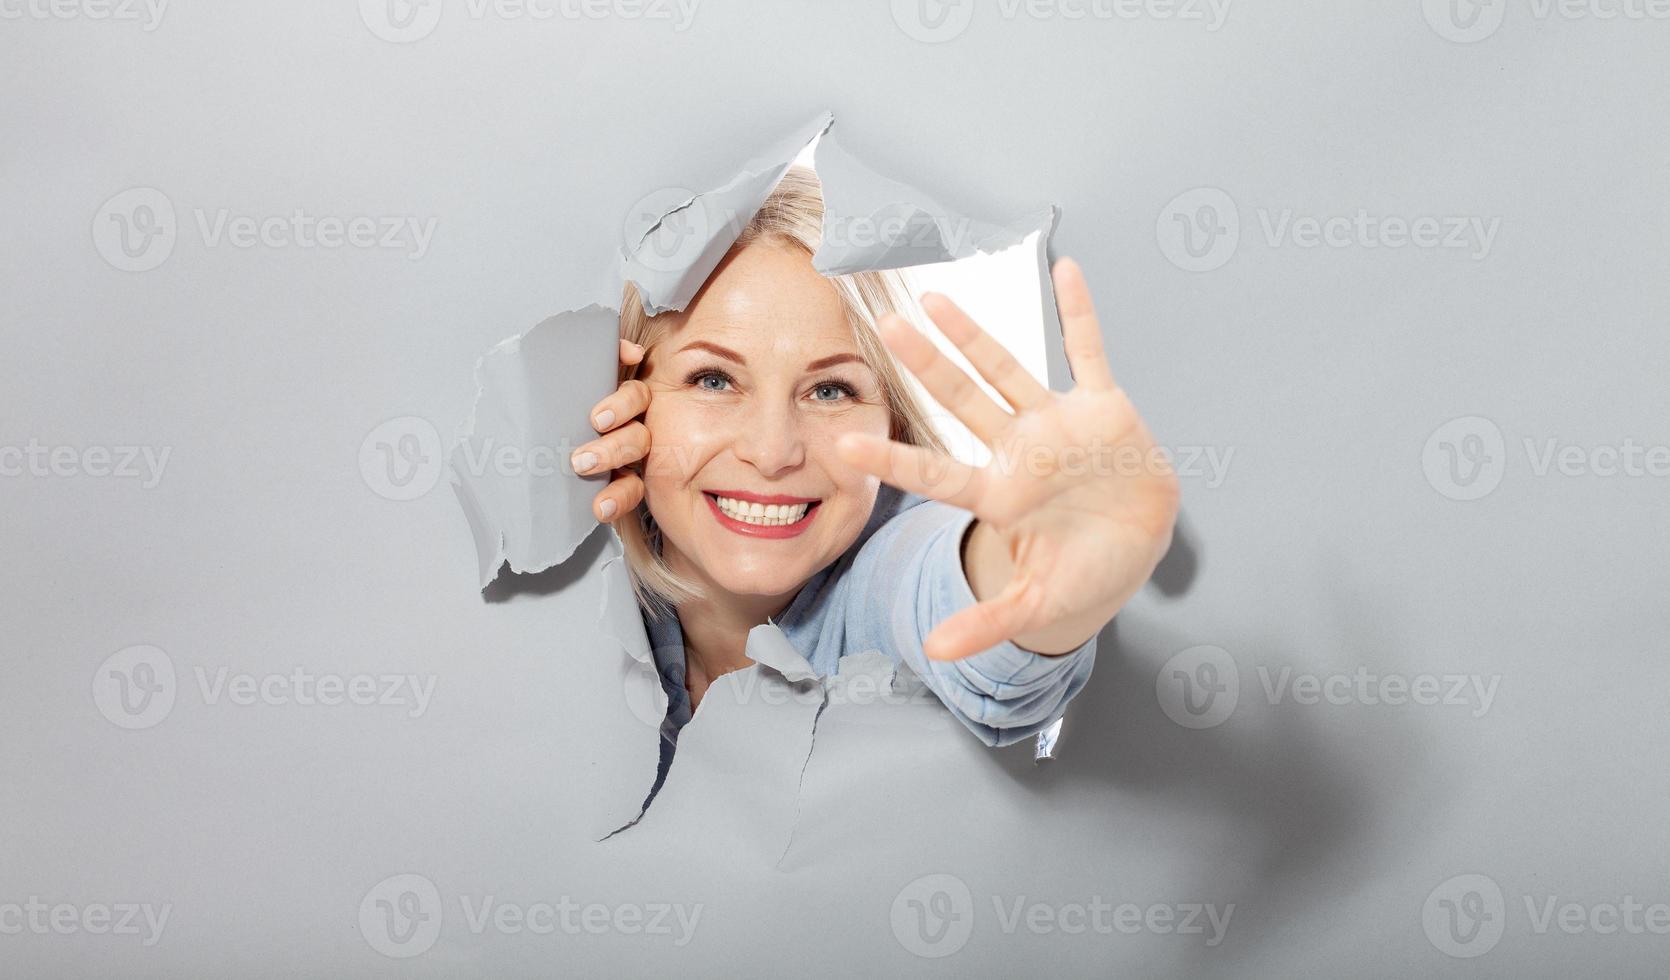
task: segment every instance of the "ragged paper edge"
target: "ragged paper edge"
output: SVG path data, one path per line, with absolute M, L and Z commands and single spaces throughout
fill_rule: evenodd
M 626 656 L 637 665 L 640 680 L 648 685 L 648 697 L 656 716 L 665 718 L 668 708 L 668 698 L 661 684 L 659 669 L 655 663 L 648 635 L 640 615 L 623 553 L 617 553 L 604 561 L 598 572 L 603 580 L 598 625 L 602 632 L 616 641 Z M 644 791 L 643 799 L 628 819 L 624 816 L 608 819 L 614 827 L 594 840 L 602 842 L 634 826 L 643 818 L 655 796 L 655 779 L 658 773 L 661 734 L 659 726 L 651 726 L 646 740 L 656 747 L 650 765 L 649 785 Z
M 810 123 L 749 160 L 738 174 L 721 187 L 695 194 L 663 213 L 640 234 L 630 249 L 622 249 L 620 278 L 636 284 L 646 316 L 684 310 L 799 154 L 808 144 L 824 135 L 833 122 L 833 114 L 826 110 Z M 690 255 L 685 263 L 675 268 L 655 268 L 663 262 L 647 260 L 651 240 L 664 224 L 693 209 L 701 216 L 704 234 L 679 248 Z
M 622 250 L 621 277 L 637 284 L 647 314 L 684 309 L 801 151 L 816 140 L 814 159 L 825 194 L 825 228 L 871 221 L 885 211 L 902 209 L 933 223 L 937 238 L 926 254 L 915 241 L 833 253 L 826 239 L 814 257 L 814 267 L 827 276 L 871 269 L 903 268 L 1008 249 L 1038 231 L 1046 324 L 1057 322 L 1049 283 L 1047 247 L 1060 213 L 1053 205 L 1001 222 L 970 218 L 942 206 L 935 198 L 905 183 L 881 175 L 852 156 L 835 140 L 833 112 L 824 111 L 798 130 L 754 156 L 725 185 L 693 195 L 664 212 L 639 235 L 632 251 Z M 461 445 L 476 436 L 480 408 L 486 393 L 485 365 L 492 356 L 514 356 L 527 337 L 565 316 L 598 312 L 618 317 L 618 309 L 594 302 L 586 307 L 564 311 L 496 345 L 476 360 L 477 389 L 466 430 L 449 455 L 452 481 L 476 543 L 480 588 L 487 588 L 507 564 L 514 573 L 534 574 L 567 562 L 595 525 L 594 520 L 561 529 L 547 541 L 512 542 L 512 525 L 536 526 L 541 515 L 527 514 L 525 522 L 495 521 L 467 480 L 460 479 L 456 467 Z M 677 214 L 696 205 L 727 218 L 710 231 L 691 263 L 665 274 L 645 267 L 636 259 L 657 229 Z M 1059 343 L 1049 344 L 1051 385 L 1067 379 Z M 516 555 L 540 555 L 536 560 L 518 561 Z
M 879 651 L 867 651 L 838 659 L 836 675 L 822 679 L 822 701 L 812 719 L 807 751 L 797 778 L 794 815 L 775 865 L 782 866 L 792 848 L 804 807 L 805 778 L 816 750 L 819 724 L 830 707 L 832 688 L 838 684 L 850 682 L 851 677 L 861 673 L 876 672 L 878 680 L 884 676 L 887 689 L 891 692 L 896 691 L 899 664 Z
M 477 550 L 479 588 L 486 590 L 506 565 L 516 574 L 538 573 L 567 562 L 596 525 L 595 520 L 577 522 L 571 527 L 561 527 L 545 541 L 536 541 L 537 515 L 533 514 L 530 500 L 524 524 L 529 530 L 524 547 L 511 548 L 507 528 L 515 522 L 499 520 L 487 510 L 474 482 L 466 477 L 465 446 L 478 435 L 480 413 L 489 396 L 489 361 L 496 357 L 524 358 L 522 347 L 538 331 L 559 329 L 564 321 L 600 314 L 618 322 L 618 308 L 596 303 L 549 316 L 528 329 L 498 342 L 477 358 L 473 373 L 476 389 L 466 424 L 447 455 L 449 479 L 468 521 Z M 553 557 L 519 562 L 516 553 L 542 553 Z M 532 420 L 522 420 L 524 435 Z M 526 403 L 520 406 L 526 414 L 532 411 Z
M 924 265 L 1012 248 L 1037 231 L 1044 325 L 1059 324 L 1049 269 L 1048 248 L 1061 212 L 1053 204 L 1006 220 L 972 219 L 945 207 L 929 194 L 868 168 L 840 146 L 832 134 L 833 114 L 825 111 L 811 124 L 752 158 L 726 185 L 685 198 L 648 225 L 630 250 L 621 249 L 621 278 L 636 283 L 647 315 L 684 310 L 803 148 L 816 139 L 815 167 L 825 192 L 825 226 L 902 216 L 908 227 L 933 229 L 925 250 L 920 240 L 865 248 L 831 247 L 828 234 L 813 258 L 814 268 L 825 276 Z M 678 214 L 697 205 L 725 217 L 701 244 L 690 264 L 659 274 L 638 259 L 657 229 Z M 802 786 L 815 746 L 817 721 L 828 706 L 831 678 L 820 678 L 776 625 L 768 623 L 749 632 L 747 656 L 793 683 L 821 680 L 824 699 L 812 721 L 809 745 L 799 773 Z M 453 473 L 453 483 L 476 539 L 482 588 L 490 584 L 510 558 L 505 528 L 495 528 L 468 486 Z M 607 580 L 600 624 L 630 658 L 650 669 L 654 696 L 665 714 L 666 696 L 640 624 L 639 643 L 621 635 L 612 624 L 611 602 L 619 602 Z M 517 356 L 524 339 L 564 314 L 560 314 L 496 345 L 476 361 L 477 392 L 462 441 L 473 437 L 485 389 L 485 363 L 494 354 Z M 595 525 L 586 521 L 563 536 L 557 559 L 534 567 L 509 566 L 516 572 L 539 572 L 569 560 Z M 1062 723 L 1060 718 L 1036 736 L 1034 761 L 1053 758 Z M 1049 370 L 1052 388 L 1070 381 L 1059 343 L 1052 343 Z M 655 798 L 648 793 L 637 815 L 604 838 L 637 824 Z M 606 312 L 618 318 L 618 309 L 595 303 L 566 313 Z M 890 664 L 889 685 L 897 684 L 897 664 Z M 605 563 L 625 562 L 619 555 Z
M 996 252 L 1018 245 L 1035 232 L 1043 231 L 1045 239 L 1055 224 L 1056 208 L 1052 205 L 1032 209 L 1007 219 L 974 218 L 944 206 L 937 199 L 915 187 L 882 174 L 858 160 L 841 145 L 833 129 L 819 139 L 813 161 L 824 191 L 824 234 L 813 260 L 814 269 L 826 276 L 927 265 Z

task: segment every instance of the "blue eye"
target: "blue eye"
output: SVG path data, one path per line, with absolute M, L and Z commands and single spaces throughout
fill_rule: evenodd
M 856 397 L 856 392 L 849 386 L 843 382 L 828 381 L 817 384 L 814 388 L 814 400 L 823 401 L 837 401 L 843 395 L 847 397 Z M 821 397 L 817 394 L 826 391 L 837 392 L 833 397 Z
M 687 383 L 692 384 L 704 390 L 716 392 L 724 391 L 731 382 L 730 377 L 722 372 L 710 369 L 698 372 L 687 379 Z M 708 382 L 717 382 L 712 385 Z

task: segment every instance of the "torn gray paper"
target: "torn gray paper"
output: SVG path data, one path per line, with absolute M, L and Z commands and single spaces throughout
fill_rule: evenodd
M 580 477 L 573 472 L 569 458 L 574 449 L 598 435 L 589 424 L 589 409 L 616 388 L 619 326 L 616 310 L 595 305 L 546 319 L 523 334 L 500 343 L 481 358 L 476 369 L 478 395 L 467 431 L 448 457 L 452 481 L 476 539 L 481 587 L 490 584 L 506 560 L 515 573 L 538 572 L 565 561 L 596 524 L 590 499 L 607 482 L 608 474 Z
M 594 782 L 589 792 L 587 835 L 598 841 L 640 819 L 658 770 L 660 749 L 659 725 L 667 712 L 668 700 L 660 682 L 647 632 L 631 585 L 628 569 L 617 544 L 596 573 L 602 580 L 602 604 L 598 624 L 602 631 L 620 644 L 621 652 L 605 651 L 615 666 L 614 676 L 624 709 L 591 714 L 599 721 L 587 751 L 598 762 L 593 766 Z M 592 656 L 593 650 L 563 652 Z
M 601 767 L 599 785 L 590 795 L 589 835 L 600 840 L 669 808 L 684 815 L 688 799 L 707 799 L 714 787 L 698 789 L 682 771 L 713 766 L 756 776 L 754 813 L 769 857 L 787 846 L 818 717 L 832 692 L 869 684 L 884 692 L 915 690 L 937 725 L 953 722 L 943 706 L 908 670 L 898 672 L 878 653 L 848 655 L 835 678 L 819 678 L 774 623 L 754 628 L 745 649 L 755 666 L 718 679 L 681 735 L 678 754 L 655 801 L 648 798 L 657 770 L 667 699 L 619 548 L 594 572 L 604 578 L 600 628 L 620 642 L 622 653 L 611 657 L 622 701 L 596 733 Z M 469 430 L 450 456 L 454 484 L 476 539 L 480 577 L 484 588 L 506 562 L 516 572 L 538 572 L 567 560 L 595 525 L 589 502 L 603 476 L 576 479 L 567 462 L 574 447 L 595 437 L 585 413 L 616 385 L 618 312 L 603 304 L 551 318 L 490 350 L 476 368 L 480 389 Z M 1047 275 L 1047 242 L 1058 214 L 1052 206 L 1009 222 L 985 222 L 954 214 L 912 187 L 877 175 L 841 149 L 829 133 L 834 118 L 828 112 L 751 160 L 723 187 L 677 199 L 669 210 L 633 216 L 621 274 L 638 284 L 648 313 L 684 309 L 795 159 L 813 140 L 827 205 L 823 240 L 813 264 L 825 275 L 944 262 L 1019 245 L 1035 232 L 1047 323 L 1056 323 Z M 1051 756 L 1059 723 L 1038 737 L 1038 759 Z M 753 754 L 754 762 L 737 770 L 735 761 Z
M 661 789 L 634 829 L 610 840 L 627 839 L 637 844 L 685 836 L 693 828 L 725 827 L 754 850 L 758 863 L 776 864 L 788 846 L 798 812 L 800 780 L 811 751 L 816 722 L 825 702 L 824 684 L 776 626 L 763 625 L 751 631 L 747 652 L 781 664 L 787 671 L 761 663 L 722 675 L 708 687 L 692 718 L 679 733 L 677 751 Z
M 1036 231 L 1048 231 L 1054 226 L 1054 206 L 1038 209 L 1005 221 L 988 221 L 957 214 L 924 192 L 875 172 L 842 148 L 831 130 L 819 139 L 813 159 L 822 184 L 825 208 L 822 243 L 813 257 L 814 268 L 826 277 L 868 270 L 895 269 L 947 261 L 1014 246 Z
M 622 250 L 621 278 L 637 284 L 646 314 L 651 316 L 667 311 L 681 311 L 689 303 L 803 148 L 826 131 L 834 119 L 828 111 L 748 161 L 740 172 L 722 187 L 693 195 L 659 216 L 651 213 L 629 215 L 627 239 L 631 246 Z

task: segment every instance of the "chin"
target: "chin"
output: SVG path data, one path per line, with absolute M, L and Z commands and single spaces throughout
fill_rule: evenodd
M 729 565 L 721 572 L 717 573 L 709 566 L 709 575 L 718 586 L 732 595 L 783 596 L 797 591 L 811 575 L 811 569 L 801 569 L 802 562 L 786 563 L 780 558 L 773 562 L 762 558 L 759 567 L 747 567 L 753 563 L 738 564 L 735 553 L 721 557 Z

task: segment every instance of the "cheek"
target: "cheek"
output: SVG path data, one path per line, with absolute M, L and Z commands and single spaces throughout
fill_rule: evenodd
M 666 489 L 679 487 L 691 480 L 722 443 L 724 426 L 701 406 L 688 404 L 675 396 L 659 396 L 651 403 L 644 420 L 649 433 L 650 451 L 642 466 L 647 495 L 653 495 L 657 487 Z
M 859 410 L 820 420 L 807 435 L 808 454 L 817 459 L 821 468 L 842 493 L 851 495 L 867 514 L 879 488 L 879 479 L 842 461 L 835 451 L 835 443 L 840 436 L 851 431 L 884 438 L 888 437 L 890 429 L 888 411 L 881 406 L 865 406 Z

